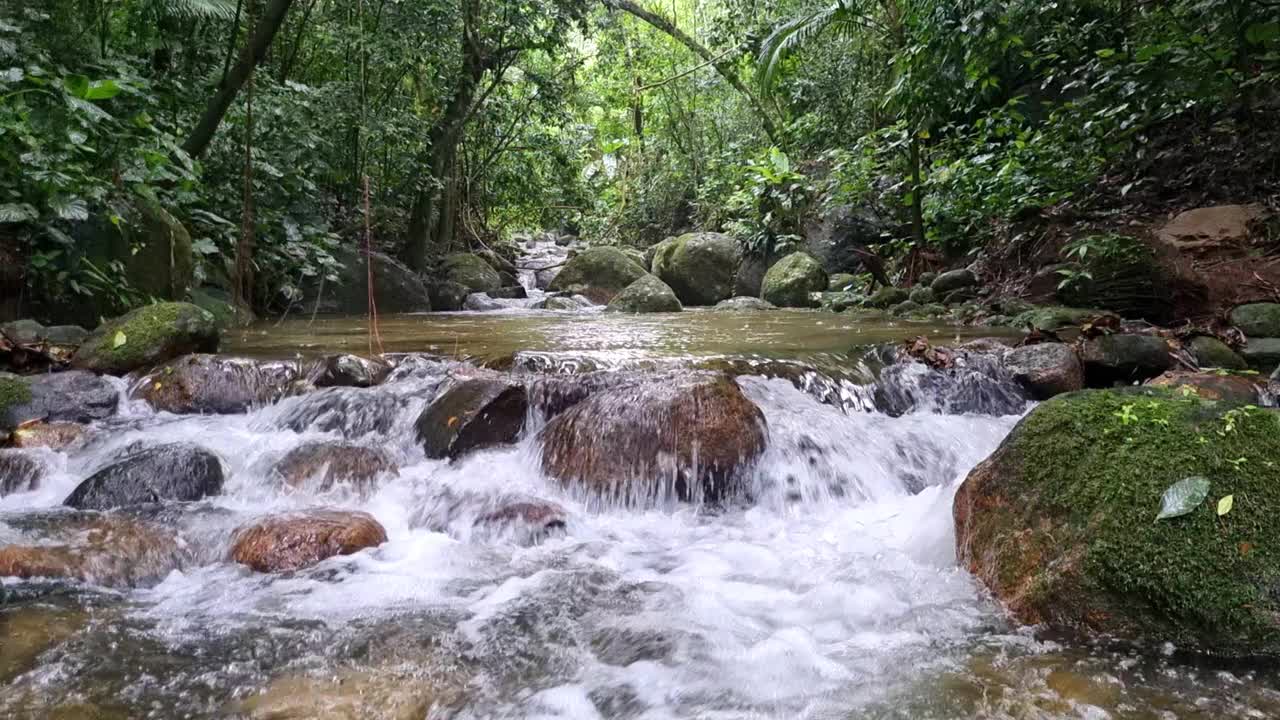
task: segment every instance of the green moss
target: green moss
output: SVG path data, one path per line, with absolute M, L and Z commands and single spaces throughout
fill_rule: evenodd
M 15 376 L 0 376 L 0 422 L 11 407 L 25 404 L 31 401 L 32 397 L 29 386 L 26 381 Z
M 1079 562 L 1064 562 L 1049 576 L 1037 579 L 1037 596 L 1079 608 L 1078 620 L 1139 637 L 1171 640 L 1177 645 L 1223 655 L 1280 655 L 1280 592 L 1280 550 L 1274 543 L 1280 536 L 1280 418 L 1269 411 L 1213 404 L 1169 393 L 1100 391 L 1070 394 L 1047 402 L 1030 415 L 1011 436 L 1000 464 L 1001 496 L 1021 501 L 991 516 L 988 532 L 998 533 L 1012 515 L 1020 516 L 1011 527 L 1034 527 L 1046 522 L 1060 529 L 1058 556 L 1079 552 Z M 1212 480 L 1209 500 L 1185 517 L 1155 522 L 1163 493 L 1173 483 L 1196 474 Z M 1235 509 L 1223 518 L 1216 515 L 1217 500 L 1227 495 L 1235 495 Z M 1006 548 L 1009 558 L 1023 557 L 1017 548 Z
M 99 372 L 122 373 L 161 362 L 188 353 L 202 351 L 211 352 L 217 350 L 218 336 L 215 318 L 211 313 L 189 303 L 159 303 L 140 308 L 104 324 L 93 332 L 77 352 L 74 361 L 77 366 Z M 124 342 L 117 344 L 117 336 L 122 333 Z

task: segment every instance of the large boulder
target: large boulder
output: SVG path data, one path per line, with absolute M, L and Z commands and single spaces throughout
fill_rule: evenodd
M 1226 205 L 1198 208 L 1182 212 L 1157 231 L 1158 238 L 1182 251 L 1194 251 L 1237 243 L 1246 243 L 1249 239 L 1251 226 L 1267 217 L 1267 209 L 1261 204 L 1246 205 Z
M 1237 353 L 1224 343 L 1216 338 L 1208 336 L 1198 336 L 1191 340 L 1188 347 L 1200 368 L 1217 368 L 1229 370 L 1244 370 L 1248 368 L 1247 362 Z
M 0 577 L 69 579 L 110 587 L 131 587 L 156 583 L 183 565 L 188 557 L 172 532 L 156 525 L 119 514 L 65 513 L 38 513 L 20 517 L 17 529 L 38 538 L 28 543 L 0 545 Z
M 1171 368 L 1173 364 L 1168 343 L 1164 338 L 1152 335 L 1128 334 L 1115 334 L 1089 339 L 1081 347 L 1081 358 L 1085 366 L 1087 378 L 1091 386 L 1103 386 L 1117 382 L 1129 383 L 1146 380 L 1159 375 Z
M 667 240 L 657 246 L 652 262 L 652 273 L 669 286 L 683 304 L 693 306 L 713 305 L 734 295 L 735 277 L 742 260 L 740 245 L 731 237 L 716 233 L 691 233 Z
M 456 460 L 472 452 L 490 447 L 514 443 L 523 429 L 528 406 L 528 395 L 524 386 L 499 379 L 475 378 L 462 381 L 446 390 L 423 411 L 415 423 L 417 437 L 429 458 Z
M 432 311 L 432 302 L 426 284 L 411 268 L 383 253 L 375 252 L 368 254 L 352 248 L 345 247 L 333 254 L 336 263 L 337 281 L 317 281 L 307 288 L 302 305 L 309 310 L 315 309 L 325 314 L 364 315 L 369 309 L 369 276 L 373 276 L 373 296 L 380 314 L 423 312 Z
M 237 308 L 235 302 L 228 291 L 215 287 L 202 287 L 193 289 L 189 292 L 187 300 L 191 303 L 213 314 L 220 330 L 246 327 L 254 323 L 257 319 L 252 310 L 243 307 Z
M 145 401 L 155 410 L 179 414 L 238 414 L 276 401 L 286 394 L 299 376 L 296 364 L 284 362 L 267 362 L 205 354 L 194 354 L 171 361 L 153 370 L 137 382 L 130 396 Z
M 761 289 L 761 298 L 779 307 L 808 307 L 812 305 L 810 293 L 825 291 L 828 285 L 828 276 L 818 261 L 807 253 L 797 252 L 783 258 L 773 265 L 765 274 Z
M 866 299 L 866 305 L 871 308 L 884 309 L 909 301 L 910 297 L 909 291 L 903 288 L 889 286 L 882 287 Z
M 110 382 L 90 372 L 78 371 L 67 371 L 28 377 L 20 377 L 0 374 L 0 431 L 14 428 L 24 423 L 36 420 L 55 422 L 85 423 L 110 417 L 117 411 L 119 393 Z
M 374 390 L 335 387 L 323 389 L 298 397 L 288 398 L 275 407 L 276 415 L 274 426 L 300 432 L 317 432 L 336 433 L 347 439 L 355 439 L 373 434 L 384 435 L 390 431 L 405 404 L 402 399 L 391 393 Z
M 44 472 L 42 464 L 29 454 L 15 450 L 0 450 L 0 497 L 11 494 L 25 492 L 37 489 Z
M 351 354 L 337 354 L 324 357 L 311 368 L 307 375 L 308 380 L 315 388 L 340 387 L 368 388 L 379 385 L 387 379 L 393 369 L 390 363 L 380 357 L 368 358 Z
M 550 284 L 549 291 L 584 295 L 596 303 L 607 304 L 613 297 L 645 274 L 645 270 L 616 247 L 595 247 L 582 252 L 570 260 Z
M 1084 386 L 1084 368 L 1074 348 L 1068 345 L 1059 343 L 1044 343 L 1016 348 L 1005 354 L 1003 361 L 1006 370 L 1038 400 L 1044 400 L 1062 394 L 1081 390 Z
M 978 278 L 972 270 L 966 269 L 957 269 L 940 274 L 931 284 L 930 288 L 936 297 L 942 298 L 958 290 L 972 288 L 978 285 Z
M 103 374 L 121 375 L 137 369 L 149 367 L 186 354 L 217 351 L 219 343 L 218 327 L 213 314 L 192 304 L 181 302 L 170 302 L 141 307 L 102 325 L 90 335 L 73 356 L 72 364 L 77 368 Z
M 185 227 L 154 200 L 137 197 L 118 222 L 102 212 L 73 228 L 72 234 L 77 240 L 74 252 L 81 253 L 73 262 L 90 262 L 100 269 L 117 262 L 124 268 L 125 277 L 133 288 L 145 296 L 168 300 L 183 300 L 193 280 L 195 265 L 191 235 Z
M 274 471 L 289 488 L 326 492 L 339 485 L 348 485 L 362 492 L 369 490 L 379 477 L 398 474 L 397 468 L 387 453 L 377 449 L 348 443 L 330 442 L 314 442 L 304 444 L 291 451 L 274 466 Z
M 445 280 L 432 282 L 428 289 L 432 308 L 438 312 L 453 312 L 463 310 L 467 299 L 472 294 L 468 287 L 458 282 Z
M 174 443 L 139 450 L 99 470 L 77 486 L 64 502 L 66 506 L 84 510 L 104 510 L 170 501 L 194 501 L 221 493 L 224 478 L 222 465 L 217 456 L 197 446 L 185 443 Z
M 616 295 L 606 308 L 608 312 L 639 313 L 679 312 L 683 310 L 682 304 L 670 287 L 653 275 L 646 274 Z
M 771 264 L 770 259 L 756 255 L 745 255 L 735 276 L 733 296 L 760 297 L 764 277 Z
M 502 285 L 502 277 L 483 257 L 467 253 L 457 253 L 444 257 L 440 270 L 444 280 L 457 283 L 465 287 L 472 293 L 484 293 L 498 290 Z
M 1241 350 L 1243 356 L 1250 366 L 1265 370 L 1271 370 L 1280 365 L 1280 338 L 1251 338 Z
M 267 518 L 242 528 L 234 534 L 230 559 L 257 572 L 267 573 L 296 571 L 309 567 L 331 557 L 354 554 L 365 549 L 377 547 L 388 540 L 385 530 L 372 516 L 362 512 L 346 512 L 330 510 L 312 510 L 304 512 Z
M 1254 303 L 1236 307 L 1231 314 L 1231 322 L 1249 337 L 1270 338 L 1280 337 L 1280 303 Z
M 86 426 L 77 423 L 33 421 L 22 425 L 11 433 L 10 444 L 16 449 L 36 449 L 65 450 L 82 445 L 87 433 Z
M 1043 403 L 1021 422 L 991 457 L 974 469 L 954 497 L 957 558 L 1006 605 L 1018 621 L 1076 635 L 1132 640 L 1156 649 L 1166 642 L 1182 651 L 1232 658 L 1280 658 L 1280 557 L 1267 546 L 1280 532 L 1280 468 L 1268 459 L 1280 456 L 1280 414 L 1157 391 L 1076 392 Z M 1172 486 L 1194 476 L 1209 480 L 1208 495 L 1182 516 L 1156 519 Z M 1232 496 L 1233 508 L 1222 502 Z
M 762 413 L 728 376 L 688 376 L 603 390 L 570 408 L 551 421 L 541 433 L 543 471 L 569 488 L 605 503 L 640 506 L 673 500 L 715 502 L 745 495 L 748 471 L 766 447 L 767 431 Z

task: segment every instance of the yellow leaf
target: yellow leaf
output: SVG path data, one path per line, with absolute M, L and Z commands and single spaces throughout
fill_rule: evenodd
M 113 342 L 113 348 L 119 348 L 123 346 L 127 343 L 127 338 L 126 334 L 122 331 L 117 331 L 114 337 Z
M 447 426 L 450 428 L 452 428 L 458 423 L 459 419 L 457 416 L 453 416 L 448 419 Z
M 1218 516 L 1223 516 L 1231 512 L 1234 502 L 1234 495 L 1228 495 L 1220 499 L 1217 508 L 1217 512 Z

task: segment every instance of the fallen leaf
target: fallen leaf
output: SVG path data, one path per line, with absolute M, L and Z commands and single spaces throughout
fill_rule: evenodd
M 459 419 L 457 416 L 453 416 L 448 419 L 447 426 L 450 428 L 452 428 L 458 423 Z
M 1248 541 L 1239 543 L 1238 548 L 1241 556 L 1245 556 L 1249 555 L 1253 548 L 1253 544 Z
M 1218 501 L 1217 512 L 1218 516 L 1224 516 L 1232 511 L 1234 500 L 1234 495 L 1227 495 Z
M 123 346 L 127 343 L 127 338 L 126 334 L 122 331 L 117 331 L 114 337 L 113 342 L 113 348 L 119 348 Z
M 1188 514 L 1204 502 L 1208 495 L 1211 484 L 1209 480 L 1203 477 L 1193 476 L 1184 479 L 1170 486 L 1162 496 L 1162 509 L 1155 520 L 1175 518 Z

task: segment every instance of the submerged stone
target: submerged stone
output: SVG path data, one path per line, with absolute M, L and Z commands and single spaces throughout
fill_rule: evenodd
M 315 442 L 302 445 L 291 451 L 275 465 L 274 470 L 290 488 L 326 492 L 343 483 L 361 491 L 367 491 L 380 476 L 397 474 L 397 467 L 385 452 L 372 448 L 347 443 Z
M 187 557 L 172 532 L 159 526 L 123 515 L 91 513 L 50 513 L 34 519 L 40 525 L 39 540 L 28 544 L 0 545 L 0 577 L 35 578 L 63 578 L 111 587 L 130 587 L 152 584 L 183 565 Z
M 312 510 L 303 512 L 267 518 L 237 530 L 232 544 L 231 559 L 258 572 L 267 573 L 295 571 L 309 567 L 331 557 L 349 555 L 378 546 L 387 541 L 386 531 L 373 517 L 365 513 L 330 510 Z
M 0 497 L 21 492 L 26 492 L 37 489 L 44 472 L 43 465 L 28 454 L 14 450 L 0 450 Z

